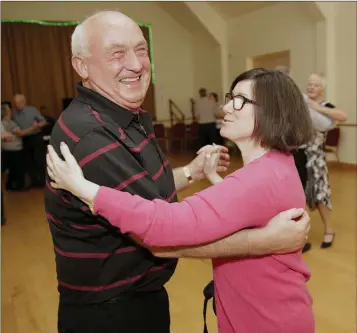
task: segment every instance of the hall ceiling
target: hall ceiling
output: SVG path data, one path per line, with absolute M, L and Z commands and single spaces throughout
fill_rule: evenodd
M 186 5 L 184 1 L 164 1 L 156 3 L 181 25 L 189 31 L 192 32 L 205 31 L 205 27 L 201 23 Z M 232 2 L 216 1 L 214 2 L 207 2 L 222 18 L 227 19 L 231 19 L 265 7 L 273 5 L 278 2 L 259 1 L 243 2 Z
M 207 2 L 215 11 L 225 19 L 230 19 L 242 15 L 246 14 L 253 11 L 261 9 L 265 7 L 277 4 L 279 2 L 261 1 L 213 1 L 211 2 Z

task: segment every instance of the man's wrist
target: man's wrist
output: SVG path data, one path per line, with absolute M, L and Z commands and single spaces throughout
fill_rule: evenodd
M 192 169 L 189 165 L 187 165 L 182 168 L 182 169 L 185 176 L 189 184 L 193 183 L 194 181 Z
M 274 253 L 274 250 L 272 246 L 272 243 L 270 235 L 265 229 L 266 228 L 257 228 L 255 229 L 247 230 L 248 233 L 247 238 L 248 236 L 249 255 L 252 256 L 257 256 L 268 255 Z

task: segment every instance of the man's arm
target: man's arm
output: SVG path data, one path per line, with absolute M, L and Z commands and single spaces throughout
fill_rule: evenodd
M 183 170 L 183 168 L 184 167 L 174 168 L 173 173 L 176 191 L 178 192 L 185 189 L 189 184 L 189 182 Z
M 13 133 L 18 136 L 25 136 L 29 134 L 30 134 L 36 130 L 39 126 L 36 124 L 37 125 L 33 125 L 27 129 L 24 130 L 18 127 L 17 127 L 13 129 Z
M 37 126 L 38 128 L 42 128 L 48 125 L 48 123 L 44 117 L 37 108 L 33 107 L 35 116 L 34 118 L 35 118 L 37 122 Z
M 246 229 L 212 243 L 199 246 L 175 248 L 149 248 L 155 256 L 160 257 L 183 258 L 181 257 L 196 258 L 243 257 L 295 252 L 303 247 L 306 241 L 310 229 L 309 216 L 306 211 L 301 215 L 302 210 L 292 209 L 287 211 L 283 212 L 272 218 L 264 228 Z M 298 217 L 300 219 L 295 221 Z

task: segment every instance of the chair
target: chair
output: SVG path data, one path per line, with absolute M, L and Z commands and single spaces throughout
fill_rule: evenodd
M 327 132 L 327 135 L 324 147 L 324 151 L 327 153 L 333 153 L 336 157 L 337 161 L 340 162 L 338 154 L 339 143 L 340 137 L 340 128 L 338 127 L 336 127 L 331 130 Z
M 200 126 L 198 122 L 194 122 L 189 125 L 188 126 L 188 130 L 186 133 L 186 139 L 185 141 L 186 147 L 187 149 L 187 144 L 188 142 L 192 142 L 196 150 L 198 147 L 197 143 L 199 138 L 199 130 Z
M 179 142 L 181 147 L 181 151 L 183 151 L 185 149 L 186 129 L 186 125 L 183 123 L 177 123 L 171 127 L 170 132 L 170 144 L 172 144 L 175 142 Z
M 169 140 L 166 134 L 166 129 L 164 125 L 160 123 L 157 123 L 153 125 L 153 127 L 156 139 L 160 146 L 161 146 L 161 143 L 164 143 L 164 147 L 167 152 L 169 152 L 169 147 L 168 142 Z

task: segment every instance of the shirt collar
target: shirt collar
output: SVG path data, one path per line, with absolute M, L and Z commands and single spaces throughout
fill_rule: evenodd
M 103 114 L 107 115 L 117 123 L 126 128 L 130 125 L 133 120 L 137 117 L 137 113 L 126 109 L 116 104 L 105 97 L 92 90 L 87 88 L 82 85 L 82 83 L 78 83 L 76 87 L 78 93 L 77 100 L 90 106 L 96 111 Z M 145 119 L 146 124 L 148 120 L 147 118 L 151 118 L 148 112 L 146 112 L 140 109 L 140 118 Z

